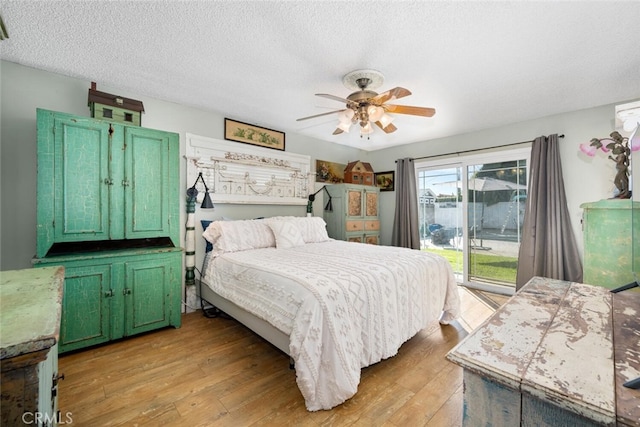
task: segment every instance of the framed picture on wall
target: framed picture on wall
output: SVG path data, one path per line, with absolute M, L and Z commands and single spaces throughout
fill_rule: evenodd
M 374 174 L 375 185 L 380 188 L 380 191 L 394 191 L 394 182 L 395 182 L 394 178 L 395 172 L 393 171 L 389 171 L 385 172 L 380 172 Z
M 250 144 L 274 149 L 284 151 L 285 149 L 285 133 L 283 132 L 248 124 L 246 123 L 225 118 L 225 132 L 224 137 L 227 140 Z
M 347 164 L 343 164 L 322 160 L 316 159 L 316 182 L 336 183 L 340 183 L 344 182 L 344 171 Z

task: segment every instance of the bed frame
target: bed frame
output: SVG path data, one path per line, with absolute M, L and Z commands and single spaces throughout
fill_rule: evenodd
M 264 339 L 289 356 L 290 356 L 289 344 L 290 340 L 289 335 L 287 335 L 264 320 L 250 313 L 216 293 L 205 283 L 201 282 L 200 285 L 201 298 L 208 302 L 216 308 L 227 314 L 253 331 Z

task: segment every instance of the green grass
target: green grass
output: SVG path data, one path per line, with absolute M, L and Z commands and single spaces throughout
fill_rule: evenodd
M 516 279 L 517 261 L 517 257 L 510 257 L 486 254 L 472 253 L 470 256 L 469 273 L 470 277 L 484 280 L 489 282 L 515 284 Z M 450 262 L 455 272 L 462 272 L 462 261 L 463 252 L 449 249 L 428 249 L 424 251 L 435 253 L 442 256 Z

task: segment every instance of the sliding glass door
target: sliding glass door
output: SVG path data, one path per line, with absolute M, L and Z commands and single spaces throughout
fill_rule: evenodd
M 443 165 L 430 168 L 419 169 L 416 174 L 418 181 L 418 194 L 419 218 L 421 241 L 421 249 L 438 253 L 446 257 L 452 266 L 458 281 L 462 281 L 464 269 L 464 259 L 461 245 L 464 225 L 463 204 L 461 186 L 462 168 L 458 165 Z
M 423 250 L 436 252 L 449 260 L 459 281 L 468 286 L 505 294 L 512 294 L 515 288 L 517 261 L 527 194 L 527 170 L 529 150 L 525 149 L 490 155 L 459 157 L 455 163 L 444 161 L 423 162 L 416 164 L 418 184 L 420 230 Z

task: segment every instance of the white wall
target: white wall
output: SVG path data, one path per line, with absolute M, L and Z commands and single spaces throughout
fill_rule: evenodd
M 0 270 L 28 268 L 35 252 L 36 236 L 36 107 L 88 116 L 87 97 L 90 80 L 67 77 L 0 60 L 0 139 L 0 189 Z M 582 237 L 580 226 L 581 210 L 579 204 L 608 197 L 613 189 L 614 164 L 603 156 L 590 158 L 578 153 L 578 145 L 595 137 L 606 137 L 614 128 L 614 105 L 608 105 L 471 133 L 406 145 L 398 148 L 366 152 L 294 134 L 286 134 L 286 151 L 310 155 L 313 167 L 317 158 L 346 164 L 352 160 L 370 161 L 375 171 L 395 170 L 394 160 L 403 157 L 419 157 L 531 140 L 538 136 L 554 133 L 565 134 L 560 146 L 569 208 L 577 241 L 581 249 Z M 176 132 L 181 135 L 181 155 L 185 152 L 185 132 L 223 139 L 224 114 L 193 108 L 143 96 L 135 93 L 121 93 L 118 88 L 103 86 L 98 82 L 99 90 L 143 101 L 146 113 L 142 117 L 142 126 Z M 203 215 L 209 217 L 251 218 L 258 216 L 287 215 L 304 215 L 304 207 L 288 207 L 253 205 L 227 205 L 217 204 L 215 210 Z M 382 244 L 390 244 L 396 192 L 381 192 Z M 191 183 L 186 183 L 184 159 L 181 164 L 181 199 Z M 315 210 L 319 215 L 322 201 L 317 199 Z M 252 117 L 236 117 L 241 121 L 252 122 Z M 198 220 L 203 213 L 197 212 Z

